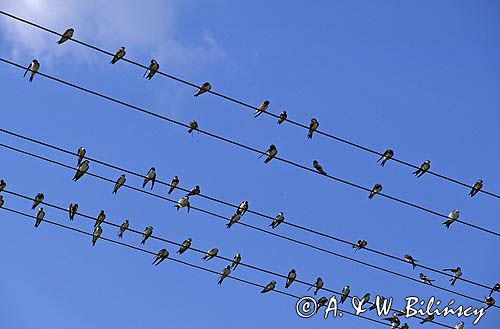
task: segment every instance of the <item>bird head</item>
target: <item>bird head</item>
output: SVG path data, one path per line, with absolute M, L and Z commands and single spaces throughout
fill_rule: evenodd
M 151 171 L 155 171 L 155 167 L 151 167 L 150 170 Z
M 430 164 L 430 160 L 425 160 L 426 165 L 427 164 Z
M 270 102 L 269 100 L 265 100 L 263 103 L 263 105 L 268 106 Z

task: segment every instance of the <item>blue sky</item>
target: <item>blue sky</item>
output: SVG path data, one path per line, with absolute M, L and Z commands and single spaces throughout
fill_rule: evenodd
M 430 158 L 432 169 L 471 184 L 481 177 L 489 191 L 500 192 L 499 114 L 500 52 L 500 4 L 492 1 L 389 2 L 383 1 L 248 2 L 236 1 L 145 1 L 141 6 L 131 2 L 97 1 L 87 4 L 76 1 L 4 1 L 0 8 L 63 32 L 67 27 L 75 27 L 75 37 L 112 51 L 126 45 L 127 57 L 147 64 L 153 56 L 161 64 L 161 70 L 197 83 L 211 82 L 214 90 L 257 105 L 267 98 L 274 114 L 286 109 L 290 118 L 307 124 L 312 116 L 319 120 L 321 129 L 379 150 L 394 149 L 397 157 L 418 164 Z M 30 85 L 18 69 L 1 64 L 2 127 L 73 150 L 85 145 L 88 155 L 142 173 L 155 165 L 159 178 L 167 182 L 176 174 L 185 188 L 200 184 L 202 192 L 236 204 L 247 198 L 252 209 L 273 215 L 281 211 L 293 222 L 350 240 L 366 239 L 370 247 L 396 255 L 411 254 L 426 265 L 440 269 L 461 266 L 466 278 L 489 285 L 499 281 L 498 238 L 458 224 L 444 230 L 441 218 L 377 197 L 369 201 L 366 193 L 275 161 L 266 166 L 256 155 L 198 134 L 191 137 L 186 130 L 38 77 Z M 219 287 L 215 276 L 167 262 L 154 269 L 149 256 L 101 241 L 93 249 L 89 238 L 44 224 L 37 229 L 27 220 L 1 211 L 2 270 L 0 274 L 0 328 L 137 328 L 141 327 L 212 328 L 371 328 L 378 325 L 348 315 L 340 319 L 299 319 L 294 312 L 294 300 L 277 294 L 261 295 L 258 289 L 228 279 Z M 329 173 L 368 187 L 379 181 L 388 193 L 444 213 L 459 208 L 463 220 L 498 231 L 499 200 L 480 193 L 471 200 L 466 189 L 429 175 L 416 180 L 409 168 L 390 162 L 383 169 L 376 164 L 377 157 L 320 136 L 307 140 L 305 130 L 285 124 L 279 127 L 269 115 L 253 119 L 250 111 L 210 95 L 193 98 L 194 90 L 165 78 L 142 79 L 143 70 L 123 62 L 111 66 L 107 57 L 70 42 L 58 47 L 55 37 L 0 16 L 0 56 L 28 65 L 35 56 L 41 63 L 41 71 L 86 86 L 186 123 L 194 119 L 204 129 L 264 150 L 273 142 L 283 157 L 308 165 L 316 158 Z M 44 191 L 47 201 L 64 206 L 77 200 L 83 213 L 95 215 L 103 208 L 111 221 L 121 223 L 126 217 L 137 230 L 152 224 L 155 234 L 181 242 L 189 236 L 200 250 L 216 247 L 228 258 L 240 251 L 245 262 L 285 274 L 294 267 L 302 280 L 313 282 L 320 275 L 329 289 L 341 290 L 348 283 L 356 296 L 368 292 L 394 297 L 399 310 L 406 296 L 437 297 L 446 303 L 456 296 L 256 232 L 238 225 L 227 231 L 223 222 L 195 212 L 188 214 L 154 198 L 125 189 L 113 197 L 111 185 L 87 176 L 73 184 L 72 172 L 1 148 L 0 175 L 12 190 L 29 196 Z M 276 231 L 352 257 L 351 247 L 281 226 Z M 419 270 L 364 251 L 355 257 L 417 278 Z M 32 151 L 74 165 L 73 158 L 1 134 L 0 141 Z M 217 259 L 202 264 L 199 253 L 187 252 L 181 259 L 219 271 L 227 264 Z M 191 204 L 230 216 L 233 209 L 194 197 Z M 263 284 L 274 278 L 242 267 L 233 274 Z M 458 281 L 455 290 L 482 299 L 487 290 Z M 479 328 L 494 328 L 500 319 L 498 309 L 491 309 L 479 324 Z M 31 202 L 4 195 L 7 206 L 29 212 Z M 94 164 L 90 170 L 114 179 L 122 173 Z M 68 224 L 67 214 L 48 208 L 46 218 Z M 265 229 L 268 221 L 247 213 L 242 220 Z M 92 223 L 79 217 L 71 225 L 90 231 Z M 445 277 L 425 272 L 440 285 L 450 287 Z M 294 283 L 289 292 L 305 296 L 306 288 Z M 147 241 L 146 248 L 155 251 L 165 246 L 157 241 Z M 126 233 L 123 241 L 139 245 L 139 237 Z M 453 326 L 460 320 L 450 317 L 438 320 Z M 104 236 L 115 237 L 115 229 L 104 227 Z M 480 306 L 457 296 L 457 304 Z M 139 186 L 141 180 L 128 176 L 128 183 Z M 165 194 L 167 188 L 157 185 L 155 192 Z M 410 327 L 418 326 L 417 320 L 409 319 Z M 167 244 L 171 255 L 177 249 Z

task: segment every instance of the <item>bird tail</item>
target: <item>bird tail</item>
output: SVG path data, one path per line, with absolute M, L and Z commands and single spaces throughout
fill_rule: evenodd
M 30 77 L 29 81 L 32 82 L 34 78 L 34 73 L 32 73 L 32 75 Z
M 368 197 L 370 199 L 372 199 L 374 195 L 374 194 L 372 191 Z
M 29 70 L 29 68 L 27 69 L 26 70 L 23 76 L 23 77 L 27 77 L 26 76 Z
M 266 164 L 270 162 L 272 158 L 268 158 L 263 162 Z
M 227 224 L 226 225 L 227 229 L 228 229 L 232 226 L 231 222 Z
M 312 139 L 312 132 L 309 132 L 307 136 L 308 139 Z
M 147 72 L 148 74 L 149 69 L 146 69 L 145 74 L 144 72 L 143 78 L 146 77 Z

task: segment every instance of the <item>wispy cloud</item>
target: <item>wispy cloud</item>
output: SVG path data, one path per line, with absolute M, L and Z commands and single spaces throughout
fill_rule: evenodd
M 181 41 L 176 33 L 176 14 L 181 4 L 176 0 L 122 1 L 98 0 L 89 1 L 75 0 L 3 0 L 1 6 L 3 10 L 62 32 L 72 26 L 75 30 L 75 38 L 91 43 L 108 50 L 113 51 L 121 46 L 126 46 L 128 54 L 149 54 L 161 62 L 167 62 L 174 65 L 191 65 L 195 60 L 201 65 L 208 61 L 224 58 L 225 54 L 212 35 L 207 31 L 200 31 L 199 43 L 187 44 Z M 16 60 L 24 60 L 35 57 L 42 61 L 48 66 L 53 62 L 63 57 L 82 62 L 92 63 L 97 55 L 93 52 L 81 47 L 55 47 L 57 37 L 6 17 L 0 17 L 4 41 L 9 42 L 12 57 Z

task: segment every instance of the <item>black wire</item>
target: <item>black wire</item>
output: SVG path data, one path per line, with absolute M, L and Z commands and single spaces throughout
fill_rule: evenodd
M 274 232 L 259 228 L 255 226 L 238 221 L 236 224 L 242 225 L 282 239 L 286 240 L 317 250 L 345 259 L 373 268 L 422 284 L 420 280 L 414 278 L 379 266 L 375 265 L 347 256 L 311 244 L 283 235 Z M 74 171 L 74 169 L 70 166 L 57 161 L 22 150 L 0 143 L 0 147 L 2 147 L 27 155 L 61 166 Z M 125 184 L 121 186 L 173 203 L 178 203 L 175 200 L 167 198 L 163 196 Z M 472 300 L 483 303 L 482 300 L 436 285 L 429 285 L 432 287 Z M 197 207 L 191 206 L 190 208 L 197 211 L 225 221 L 230 221 L 230 219 L 216 213 Z M 114 180 L 92 173 L 87 171 L 85 175 L 98 178 L 105 181 L 115 184 Z
M 158 114 L 130 104 L 92 90 L 79 86 L 40 72 L 38 71 L 39 75 L 63 84 L 108 100 L 147 114 L 166 121 L 188 128 L 191 126 L 180 122 Z M 326 174 L 324 175 L 315 170 L 305 166 L 283 158 L 277 157 L 273 157 L 277 160 L 288 164 L 331 179 L 368 192 L 372 189 Z M 263 155 L 266 153 L 264 152 L 249 146 L 203 130 L 196 129 L 201 133 L 237 146 L 244 149 Z M 378 195 L 389 199 L 424 211 L 443 218 L 448 218 L 448 216 L 410 202 L 382 193 L 378 193 Z M 462 220 L 456 220 L 456 222 L 463 224 L 493 235 L 500 236 L 500 233 L 476 225 Z M 26 68 L 19 64 L 10 61 L 0 57 L 0 61 L 25 70 Z
M 368 152 L 380 156 L 384 154 L 361 145 L 320 130 L 319 129 L 314 132 L 319 134 Z M 58 36 L 63 36 L 62 34 L 48 28 L 3 11 L 0 11 L 1 14 L 24 23 Z M 241 105 L 252 110 L 258 110 L 258 108 L 250 104 L 214 91 L 209 89 L 208 93 Z M 428 170 L 427 173 L 468 188 L 472 190 L 473 186 L 438 173 Z M 113 57 L 115 54 L 92 45 L 73 38 L 70 38 L 69 40 L 107 55 Z M 176 81 L 195 88 L 200 87 L 193 83 L 158 70 L 156 73 Z M 394 157 L 390 160 L 405 165 L 414 169 L 419 169 L 419 166 L 400 160 Z M 135 65 L 144 69 L 149 69 L 149 67 L 124 57 L 120 60 Z M 309 130 L 309 126 L 303 124 L 286 118 L 285 121 L 305 129 Z M 499 195 L 481 188 L 480 192 L 500 199 L 500 195 Z M 279 118 L 280 116 L 268 111 L 262 112 L 275 118 Z
M 54 145 L 22 135 L 0 128 L 0 132 L 2 132 L 31 142 L 40 145 L 74 156 L 77 156 L 78 154 Z M 287 219 L 283 224 L 324 237 L 352 246 L 354 243 L 334 236 L 292 223 Z M 142 178 L 145 176 L 121 167 L 116 166 L 97 159 L 86 156 L 84 157 L 91 161 L 108 167 L 117 170 Z M 403 262 L 408 263 L 405 259 L 397 257 L 393 255 L 373 249 L 365 247 L 364 249 L 370 252 Z M 234 204 L 212 197 L 200 193 L 199 196 L 237 209 L 239 205 Z M 449 277 L 453 277 L 453 275 L 421 264 L 414 264 L 418 267 Z M 490 290 L 489 286 L 479 283 L 460 277 L 459 280 Z M 249 209 L 246 211 L 267 219 L 274 220 L 274 217 Z M 169 183 L 156 179 L 156 183 L 171 187 Z M 180 187 L 178 184 L 175 188 L 188 193 L 190 190 Z
M 282 274 L 240 261 L 239 266 L 247 267 L 248 268 L 284 279 L 288 279 L 288 276 Z M 182 244 L 159 236 L 151 235 L 150 238 L 180 247 Z M 32 197 L 8 190 L 4 190 L 5 193 L 13 195 L 20 198 L 32 201 Z M 42 204 L 61 211 L 66 212 L 69 211 L 63 207 L 49 203 L 44 200 L 40 203 Z M 95 222 L 96 218 L 80 212 L 75 212 L 75 214 Z M 339 296 L 343 293 L 329 289 L 323 286 L 321 289 Z M 103 223 L 118 228 L 122 226 L 104 219 Z M 143 233 L 137 230 L 133 229 L 129 226 L 126 230 L 139 235 L 142 236 Z M 293 281 L 309 287 L 313 284 L 297 279 Z M 206 251 L 192 247 L 188 248 L 205 256 Z M 230 262 L 232 262 L 233 259 L 218 255 L 214 257 Z M 446 325 L 436 322 L 434 323 L 446 327 Z M 354 296 L 347 295 L 351 300 Z M 390 309 L 391 311 L 398 312 L 396 309 Z M 423 318 L 415 316 L 418 319 L 423 320 Z
M 100 236 L 99 239 L 139 251 L 155 256 L 156 256 L 156 253 L 151 251 L 122 242 L 104 237 Z M 197 265 L 183 261 L 179 259 L 171 258 L 170 255 L 167 259 L 190 267 L 199 269 L 213 274 L 220 275 L 219 272 Z M 43 222 L 76 232 L 89 236 L 93 236 L 93 234 L 79 229 L 55 222 L 47 220 L 44 217 Z M 349 311 L 338 309 L 338 311 L 384 325 L 391 326 L 385 322 L 367 317 L 362 315 L 358 315 Z M 232 275 L 228 275 L 227 277 L 237 281 L 261 288 L 265 288 L 265 286 L 254 282 L 236 277 Z M 24 213 L 10 208 L 2 207 L 1 209 L 29 218 L 36 219 L 36 216 Z M 302 297 L 275 289 L 271 291 L 296 299 L 300 299 Z M 453 329 L 453 327 L 443 324 L 442 326 Z

